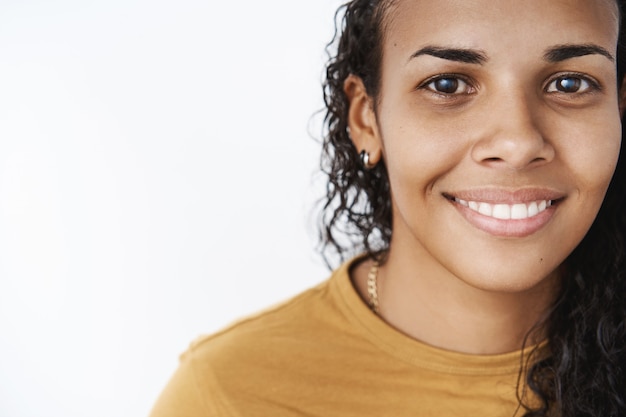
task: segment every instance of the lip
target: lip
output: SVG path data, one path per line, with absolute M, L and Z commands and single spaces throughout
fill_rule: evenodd
M 565 198 L 564 194 L 548 189 L 523 189 L 512 191 L 497 189 L 476 189 L 442 194 L 472 226 L 494 236 L 503 237 L 519 238 L 529 236 L 539 231 L 548 224 L 560 204 Z M 502 219 L 482 214 L 466 205 L 468 201 L 496 205 L 535 205 L 543 203 L 540 210 L 524 218 L 512 218 Z

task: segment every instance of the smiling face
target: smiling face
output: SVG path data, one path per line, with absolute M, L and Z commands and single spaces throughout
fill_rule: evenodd
M 555 271 L 584 236 L 598 212 L 616 164 L 620 146 L 621 132 L 614 60 L 618 33 L 617 5 L 612 0 L 498 0 L 399 0 L 388 12 L 384 37 L 379 97 L 368 98 L 359 80 L 353 76 L 345 84 L 350 103 L 350 132 L 358 150 L 369 150 L 371 163 L 384 158 L 388 171 L 392 197 L 393 231 L 389 259 L 407 258 L 421 272 L 442 277 L 455 277 L 476 288 L 497 291 L 519 291 L 533 287 Z

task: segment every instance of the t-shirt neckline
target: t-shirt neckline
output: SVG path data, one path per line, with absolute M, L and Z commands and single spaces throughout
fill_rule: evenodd
M 362 300 L 352 282 L 350 275 L 351 266 L 364 259 L 362 255 L 342 264 L 331 276 L 330 285 L 335 287 L 335 292 L 339 297 L 339 304 L 347 319 L 370 341 L 386 353 L 415 366 L 437 372 L 461 375 L 499 375 L 519 373 L 521 367 L 525 365 L 530 354 L 538 349 L 543 355 L 547 343 L 543 342 L 538 345 L 529 346 L 522 350 L 499 354 L 480 355 L 455 352 L 432 346 L 412 338 L 391 326 L 372 311 Z

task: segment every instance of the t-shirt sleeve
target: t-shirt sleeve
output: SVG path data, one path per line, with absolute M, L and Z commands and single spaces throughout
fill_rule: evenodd
M 193 364 L 193 352 L 189 351 L 182 355 L 179 366 L 162 392 L 148 417 L 215 417 L 215 414 L 209 412 L 205 403 L 206 399 L 205 397 L 206 393 L 202 393 L 198 385 Z

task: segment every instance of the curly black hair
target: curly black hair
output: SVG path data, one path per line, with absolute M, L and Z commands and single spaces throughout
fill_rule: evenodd
M 626 416 L 626 155 L 622 146 L 616 169 L 598 216 L 582 241 L 566 260 L 561 291 L 544 325 L 548 336 L 550 356 L 536 359 L 520 367 L 520 376 L 539 401 L 538 407 L 524 404 L 522 389 L 518 387 L 520 404 L 528 417 L 557 415 L 571 417 L 609 417 Z M 360 77 L 369 95 L 377 99 L 379 90 L 383 39 L 388 11 L 398 0 L 352 0 L 340 7 L 336 14 L 337 24 L 334 39 L 329 45 L 330 57 L 323 86 L 326 109 L 322 162 L 322 168 L 328 179 L 321 219 L 320 240 L 325 259 L 338 255 L 341 261 L 361 252 L 383 262 L 392 236 L 392 218 L 390 188 L 385 164 L 383 160 L 371 169 L 365 169 L 349 136 L 348 119 L 349 101 L 343 89 L 345 79 L 352 74 Z M 619 0 L 620 30 L 617 48 L 617 83 L 621 86 L 626 70 L 626 26 L 620 23 L 626 7 L 626 0 Z
M 329 48 L 338 43 L 336 54 L 332 56 L 326 68 L 326 76 L 324 84 L 324 100 L 326 107 L 325 126 L 327 130 L 323 144 L 322 161 L 322 171 L 328 175 L 325 204 L 322 211 L 321 241 L 324 251 L 336 253 L 342 261 L 359 252 L 365 252 L 378 259 L 385 254 L 391 239 L 391 204 L 389 182 L 384 161 L 379 162 L 374 168 L 364 170 L 349 135 L 348 120 L 349 101 L 343 90 L 344 81 L 352 74 L 359 76 L 371 97 L 377 97 L 379 88 L 379 70 L 382 54 L 383 28 L 385 12 L 395 0 L 357 0 L 348 3 L 338 9 L 337 16 L 344 12 L 341 30 L 337 29 L 334 38 L 339 42 L 331 42 Z M 330 256 L 324 256 L 328 264 Z

